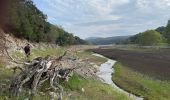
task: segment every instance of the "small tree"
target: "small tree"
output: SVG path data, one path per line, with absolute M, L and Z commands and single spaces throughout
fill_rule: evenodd
M 169 44 L 170 44 L 170 20 L 169 20 L 165 30 L 164 36 Z
M 162 37 L 160 33 L 154 30 L 148 30 L 142 33 L 139 33 L 139 35 L 137 41 L 140 45 L 154 45 L 158 44 L 162 41 Z

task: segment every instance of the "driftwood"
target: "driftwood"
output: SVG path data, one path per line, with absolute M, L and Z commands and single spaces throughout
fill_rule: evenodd
M 66 54 L 68 52 L 65 52 L 62 56 L 58 57 L 54 57 L 50 56 L 44 57 L 46 58 L 40 57 L 36 58 L 31 61 L 27 62 L 24 62 L 18 61 L 12 58 L 9 53 L 6 46 L 7 41 L 4 36 L 4 35 L 1 34 L 0 37 L 1 42 L 2 40 L 0 47 L 0 51 L 9 58 L 11 62 L 18 64 L 18 66 L 13 68 L 14 72 L 18 69 L 22 70 L 21 71 L 14 79 L 11 84 L 10 86 L 10 90 L 13 95 L 18 96 L 23 90 L 27 88 L 30 89 L 32 94 L 36 94 L 37 92 L 37 88 L 41 86 L 44 82 L 49 81 L 50 85 L 50 89 L 58 93 L 59 94 L 59 98 L 57 99 L 61 100 L 62 98 L 63 89 L 61 85 L 59 84 L 59 80 L 69 81 L 68 80 L 72 71 L 78 68 L 79 68 L 79 66 L 75 67 L 68 68 L 64 68 L 61 63 L 63 58 Z M 71 60 L 76 60 L 74 59 L 68 59 Z M 22 67 L 17 67 L 19 66 L 24 66 Z
M 61 100 L 62 99 L 62 95 L 63 89 L 61 85 L 59 84 L 59 80 L 69 81 L 68 80 L 72 71 L 75 69 L 79 68 L 80 67 L 68 68 L 64 69 L 61 63 L 61 61 L 63 57 L 66 53 L 66 51 L 63 55 L 57 58 L 49 56 L 44 58 L 40 57 L 37 58 L 29 62 L 22 71 L 15 79 L 11 85 L 10 87 L 10 91 L 15 95 L 18 96 L 22 91 L 24 87 L 27 87 L 32 90 L 31 91 L 32 94 L 36 94 L 37 90 L 37 88 L 41 86 L 45 81 L 49 81 L 50 85 L 50 89 L 54 90 L 55 92 L 59 93 L 59 98 L 57 99 Z

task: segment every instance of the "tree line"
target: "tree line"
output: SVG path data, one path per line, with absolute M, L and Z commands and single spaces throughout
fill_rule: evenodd
M 148 30 L 144 32 L 142 32 L 133 36 L 128 39 L 125 43 L 132 44 L 148 45 L 158 45 L 163 43 L 164 44 L 170 44 L 170 20 L 169 20 L 166 26 L 162 26 L 157 28 L 158 29 L 152 30 Z
M 39 10 L 33 2 L 32 0 L 5 0 L 7 1 L 1 0 L 3 1 L 0 1 L 0 24 L 2 29 L 7 32 L 10 33 L 19 38 L 23 38 L 33 42 L 46 42 L 55 43 L 61 45 L 83 44 L 87 44 L 87 42 L 72 34 L 68 32 L 67 32 L 62 28 L 58 26 L 54 25 L 53 25 L 47 21 L 47 15 L 43 14 L 43 12 Z

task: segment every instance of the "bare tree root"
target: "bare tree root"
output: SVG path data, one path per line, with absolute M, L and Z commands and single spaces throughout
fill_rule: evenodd
M 36 58 L 29 63 L 30 64 L 25 65 L 25 67 L 17 77 L 15 78 L 10 87 L 10 90 L 13 94 L 17 96 L 23 91 L 24 87 L 29 87 L 30 90 L 31 88 L 31 93 L 34 94 L 38 93 L 37 92 L 37 88 L 41 86 L 45 81 L 49 81 L 50 85 L 50 88 L 59 94 L 59 96 L 58 100 L 60 100 L 62 99 L 63 87 L 60 85 L 58 80 L 63 80 L 68 81 L 70 73 L 74 70 L 81 67 L 77 66 L 73 68 L 68 68 L 64 69 L 64 65 L 63 67 L 61 63 L 63 56 L 67 55 L 66 54 L 66 51 L 62 56 L 55 58 L 57 57 L 51 57 L 49 56 L 44 58 L 38 57 L 40 58 Z M 54 63 L 55 61 L 55 65 Z

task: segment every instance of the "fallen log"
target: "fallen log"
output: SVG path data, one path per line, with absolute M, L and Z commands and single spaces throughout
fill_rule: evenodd
M 77 66 L 76 66 L 72 68 L 64 68 L 61 63 L 62 59 L 66 54 L 66 51 L 62 56 L 58 57 L 53 57 L 49 56 L 44 58 L 40 57 L 36 58 L 29 62 L 29 64 L 25 65 L 25 66 L 22 70 L 20 74 L 14 79 L 10 86 L 10 90 L 15 96 L 19 96 L 19 95 L 23 90 L 25 87 L 29 87 L 29 90 L 30 88 L 32 94 L 36 94 L 37 92 L 37 88 L 41 86 L 44 82 L 49 81 L 50 85 L 50 89 L 51 89 L 56 92 L 59 93 L 59 98 L 57 99 L 61 100 L 62 98 L 63 87 L 60 85 L 58 80 L 62 80 L 67 81 L 69 80 L 70 74 L 76 69 L 81 67 Z

